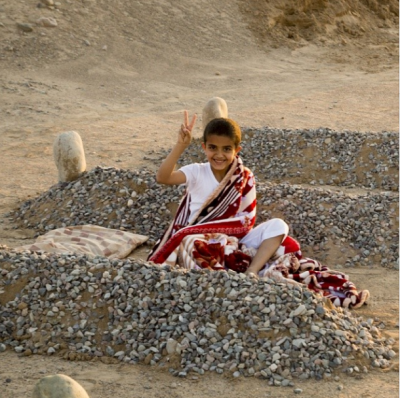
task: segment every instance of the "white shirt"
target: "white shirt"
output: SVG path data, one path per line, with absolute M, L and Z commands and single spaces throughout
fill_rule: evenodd
M 192 218 L 217 187 L 219 183 L 212 172 L 210 162 L 205 163 L 195 163 L 181 167 L 179 170 L 185 174 L 186 178 L 186 187 L 190 194 L 191 201 L 190 204 L 190 211 L 189 222 L 192 221 Z
M 211 165 L 208 161 L 207 163 L 196 163 L 184 166 L 180 169 L 186 176 L 186 186 L 191 195 L 190 212 L 189 222 L 193 217 L 204 203 L 214 191 L 219 184 L 214 175 L 211 169 Z M 264 240 L 275 236 L 284 235 L 284 240 L 288 234 L 289 228 L 287 224 L 283 220 L 275 218 L 267 221 L 254 228 L 244 237 L 240 241 L 240 243 L 244 243 L 248 248 L 258 249 L 261 244 Z

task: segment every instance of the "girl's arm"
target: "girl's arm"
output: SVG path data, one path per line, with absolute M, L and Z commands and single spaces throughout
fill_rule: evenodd
M 192 130 L 198 115 L 194 115 L 189 125 L 189 119 L 187 110 L 184 113 L 184 124 L 182 124 L 179 133 L 177 142 L 169 154 L 163 162 L 160 167 L 156 175 L 156 181 L 163 184 L 170 185 L 177 185 L 182 184 L 186 182 L 186 177 L 184 173 L 180 171 L 174 171 L 177 161 L 184 151 L 190 144 L 192 137 Z

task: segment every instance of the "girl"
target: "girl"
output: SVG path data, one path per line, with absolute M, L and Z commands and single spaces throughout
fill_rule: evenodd
M 190 144 L 196 116 L 189 122 L 188 114 L 185 110 L 184 122 L 179 132 L 177 143 L 157 171 L 157 182 L 165 184 L 186 184 L 186 193 L 179 206 L 173 222 L 153 249 L 148 259 L 156 263 L 168 263 L 190 269 L 205 268 L 216 270 L 232 269 L 239 272 L 251 273 L 261 277 L 271 277 L 279 282 L 300 283 L 330 299 L 335 306 L 358 308 L 365 304 L 370 295 L 368 290 L 358 291 L 352 282 L 348 280 L 346 275 L 321 265 L 318 261 L 302 257 L 298 242 L 288 236 L 288 226 L 283 220 L 275 218 L 261 224 L 253 229 L 256 211 L 256 198 L 254 177 L 251 171 L 244 166 L 238 154 L 240 150 L 241 134 L 239 126 L 232 120 L 225 118 L 212 119 L 205 127 L 202 146 L 208 162 L 200 164 L 196 163 L 174 170 L 178 158 Z
M 211 244 L 219 243 L 217 253 L 213 254 L 219 264 L 224 263 L 224 255 L 220 250 L 222 246 L 233 243 L 228 237 L 240 239 L 237 243 L 247 248 L 252 260 L 245 264 L 246 272 L 257 274 L 275 253 L 288 233 L 288 226 L 283 220 L 275 218 L 261 224 L 253 229 L 256 211 L 256 198 L 254 177 L 251 171 L 244 166 L 239 156 L 241 137 L 241 130 L 237 123 L 230 119 L 220 118 L 211 120 L 204 129 L 202 147 L 208 162 L 200 164 L 196 163 L 185 166 L 175 172 L 175 166 L 180 156 L 191 143 L 193 129 L 196 119 L 195 114 L 189 124 L 188 111 L 185 111 L 177 142 L 158 170 L 156 178 L 157 182 L 168 185 L 186 184 L 186 194 L 181 202 L 174 220 L 161 239 L 152 250 L 148 259 L 156 263 L 168 262 L 173 264 L 178 261 L 179 249 L 184 250 L 183 241 L 191 236 L 196 238 L 197 246 L 188 256 L 195 256 L 194 263 L 199 264 L 213 249 L 208 248 L 208 253 L 199 253 L 199 234 L 206 234 Z M 232 262 L 241 263 L 243 256 L 239 258 L 232 258 Z M 244 271 L 243 267 L 239 270 Z

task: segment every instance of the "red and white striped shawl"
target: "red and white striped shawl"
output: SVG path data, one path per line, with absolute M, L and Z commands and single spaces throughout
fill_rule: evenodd
M 237 156 L 233 162 L 225 177 L 195 215 L 189 224 L 189 218 L 190 192 L 186 192 L 179 206 L 174 219 L 162 237 L 156 244 L 147 260 L 160 264 L 166 261 L 174 263 L 177 258 L 177 250 L 183 238 L 191 234 L 220 233 L 240 238 L 246 235 L 252 228 L 255 222 L 256 210 L 256 193 L 254 176 L 251 171 L 244 166 L 241 158 Z

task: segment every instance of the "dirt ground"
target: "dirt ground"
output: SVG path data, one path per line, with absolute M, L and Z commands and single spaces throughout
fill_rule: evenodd
M 199 115 L 208 98 L 219 96 L 227 100 L 230 117 L 247 127 L 300 128 L 328 127 L 340 131 L 399 131 L 398 2 L 393 0 L 340 0 L 333 6 L 322 0 L 275 0 L 265 1 L 225 0 L 179 1 L 157 0 L 150 3 L 124 0 L 62 0 L 49 7 L 50 1 L 0 2 L 0 244 L 16 247 L 33 241 L 33 231 L 11 229 L 5 214 L 27 199 L 35 197 L 57 182 L 57 171 L 53 160 L 52 147 L 56 134 L 75 129 L 83 139 L 88 170 L 98 165 L 133 169 L 144 166 L 154 169 L 154 164 L 145 158 L 148 150 L 172 147 L 185 109 Z M 166 369 L 99 362 L 71 362 L 52 357 L 22 357 L 8 351 L 0 355 L 0 397 L 5 398 L 29 396 L 35 383 L 46 374 L 65 373 L 80 382 L 92 397 L 202 397 L 206 396 L 235 397 L 285 397 L 294 395 L 293 388 L 270 387 L 265 381 L 252 378 L 233 379 L 213 374 L 184 379 L 173 378 Z M 398 353 L 399 284 L 398 271 L 384 269 L 378 266 L 370 269 L 357 268 L 348 272 L 356 285 L 370 290 L 372 298 L 369 305 L 358 311 L 358 315 L 384 323 L 383 335 L 395 338 Z M 373 397 L 392 398 L 398 395 L 398 357 L 390 370 L 376 370 L 353 377 L 339 373 L 337 380 L 295 381 L 306 397 Z M 39 17 L 53 18 L 58 26 L 46 27 L 49 22 L 38 21 Z M 201 116 L 193 136 L 201 136 Z

